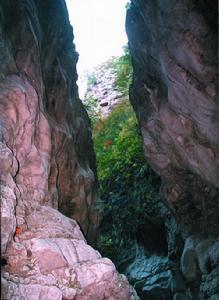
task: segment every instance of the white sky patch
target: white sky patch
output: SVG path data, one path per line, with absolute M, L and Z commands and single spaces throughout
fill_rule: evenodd
M 125 6 L 128 1 L 126 0 L 65 0 L 68 8 L 70 21 L 73 27 L 74 32 L 76 49 L 79 54 L 79 61 L 77 65 L 77 69 L 79 76 L 79 82 L 78 80 L 80 96 L 83 98 L 86 87 L 84 80 L 84 74 L 96 66 L 106 61 L 111 57 L 121 55 L 123 51 L 121 48 L 127 44 L 127 37 L 125 31 L 125 17 L 126 11 Z

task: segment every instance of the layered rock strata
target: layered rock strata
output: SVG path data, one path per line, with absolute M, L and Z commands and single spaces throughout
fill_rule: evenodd
M 101 258 L 100 254 L 87 244 L 81 230 L 90 242 L 94 242 L 99 221 L 98 198 L 96 186 L 95 161 L 89 128 L 89 120 L 78 96 L 76 66 L 78 56 L 73 45 L 73 35 L 64 0 L 44 1 L 27 0 L 23 1 L 2 0 L 0 5 L 0 107 L 1 117 L 0 121 L 1 137 L 0 149 L 1 169 L 1 202 L 2 266 L 2 299 L 50 300 L 63 299 L 137 299 L 136 293 L 129 285 L 125 277 L 118 274 L 110 260 Z
M 162 178 L 162 192 L 165 203 L 174 216 L 180 227 L 182 239 L 186 240 L 181 260 L 181 266 L 180 271 L 184 278 L 187 286 L 187 296 L 181 291 L 175 293 L 175 299 L 187 299 L 189 293 L 193 299 L 218 299 L 219 295 L 218 273 L 219 269 L 219 249 L 218 245 L 219 217 L 219 125 L 218 114 L 219 110 L 218 91 L 218 66 L 217 53 L 218 49 L 217 14 L 217 1 L 167 0 L 168 1 L 133 0 L 128 10 L 126 24 L 134 70 L 133 83 L 130 92 L 130 98 L 137 115 L 141 128 L 144 144 L 145 157 L 154 169 Z

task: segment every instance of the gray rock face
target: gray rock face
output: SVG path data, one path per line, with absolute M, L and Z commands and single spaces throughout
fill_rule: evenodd
M 214 295 L 218 294 L 219 290 L 219 239 L 209 238 L 208 239 L 195 236 L 190 236 L 186 240 L 183 252 L 181 259 L 181 269 L 183 274 L 187 281 L 191 283 L 191 285 L 200 285 L 200 290 L 199 295 L 200 299 L 205 299 L 209 297 L 213 297 Z
M 99 222 L 98 199 L 96 187 L 95 160 L 92 145 L 88 117 L 79 98 L 76 83 L 77 76 L 76 71 L 77 54 L 74 49 L 72 28 L 69 23 L 64 0 L 44 1 L 26 0 L 22 1 L 4 0 L 0 2 L 0 122 L 1 138 L 0 145 L 1 221 L 2 263 L 2 300 L 17 299 L 30 300 L 93 299 L 97 300 L 108 299 L 139 299 L 124 275 L 119 275 L 111 261 L 105 258 L 101 258 L 100 254 L 88 245 L 77 223 L 78 222 L 83 232 L 90 241 L 95 241 L 96 231 Z M 61 214 L 58 209 L 67 216 Z
M 146 255 L 143 247 L 136 244 L 136 255 L 134 260 L 127 268 L 125 272 L 131 283 L 133 283 L 135 288 L 139 294 L 141 298 L 146 299 L 169 299 L 170 295 L 170 273 L 169 268 L 168 261 L 167 257 L 163 257 L 155 255 Z
M 175 299 L 217 299 L 218 291 L 217 283 L 218 258 L 219 203 L 219 120 L 217 116 L 219 111 L 218 91 L 217 28 L 217 1 L 203 1 L 181 0 L 153 1 L 133 0 L 127 12 L 126 27 L 134 70 L 133 81 L 130 91 L 130 98 L 139 121 L 143 137 L 145 157 L 162 179 L 162 194 L 166 205 L 175 217 L 180 229 L 183 239 L 187 238 L 182 253 L 180 270 L 186 285 L 186 291 L 179 291 L 171 292 Z M 173 254 L 176 244 L 171 243 L 171 235 L 168 234 L 169 249 Z M 174 258 L 179 268 L 180 251 Z M 171 232 L 168 224 L 167 232 Z M 161 299 L 158 295 L 154 299 Z M 172 232 L 174 237 L 174 228 Z

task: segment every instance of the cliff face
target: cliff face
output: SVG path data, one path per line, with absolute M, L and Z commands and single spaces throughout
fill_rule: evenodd
M 94 241 L 99 221 L 98 204 L 95 176 L 95 162 L 89 128 L 89 120 L 78 96 L 76 66 L 78 56 L 74 49 L 72 28 L 69 24 L 66 7 L 63 0 L 45 1 L 26 0 L 22 1 L 2 0 L 0 6 L 0 83 L 1 141 L 0 145 L 1 169 L 1 215 L 3 277 L 2 281 L 3 299 L 81 299 L 101 299 L 112 296 L 116 299 L 137 299 L 135 292 L 129 287 L 125 278 L 117 273 L 111 261 L 101 258 L 98 252 L 88 246 L 75 220 L 79 223 L 84 234 L 90 241 Z M 60 212 L 65 213 L 66 218 Z
M 93 101 L 94 103 L 93 105 L 96 109 L 97 114 L 99 114 L 102 118 L 106 118 L 117 104 L 121 103 L 123 99 L 122 93 L 116 89 L 116 75 L 110 68 L 106 63 L 95 68 L 89 78 L 88 76 L 88 86 L 85 97 L 85 102 Z M 109 60 L 108 64 L 111 62 Z
M 195 299 L 205 299 L 219 293 L 218 284 L 210 289 L 210 280 L 218 276 L 219 251 L 218 246 L 219 218 L 219 107 L 217 91 L 217 74 L 218 70 L 217 59 L 217 1 L 167 0 L 157 0 L 153 1 L 133 0 L 127 14 L 126 26 L 133 63 L 134 72 L 133 81 L 130 91 L 130 98 L 137 115 L 141 128 L 144 144 L 145 157 L 162 179 L 162 193 L 167 207 L 173 212 L 180 227 L 182 236 L 186 241 L 181 261 L 181 270 L 192 290 L 197 292 Z
M 129 42 L 134 64 L 134 78 L 131 90 L 131 98 L 141 125 L 146 157 L 154 168 L 163 178 L 163 192 L 170 208 L 175 211 L 182 222 L 190 227 L 192 218 L 192 230 L 195 225 L 202 230 L 211 230 L 214 224 L 216 215 L 215 210 L 218 204 L 219 172 L 219 146 L 218 101 L 216 97 L 217 67 L 217 13 L 215 17 L 214 1 L 201 1 L 197 7 L 192 1 L 139 1 L 133 1 L 133 5 L 128 14 L 127 27 Z M 206 229 L 206 221 L 209 223 Z
M 60 1 L 45 1 L 41 5 L 36 1 L 28 1 L 22 4 L 12 1 L 4 1 L 1 5 L 1 125 L 4 143 L 4 150 L 12 161 L 7 168 L 13 167 L 12 176 L 18 190 L 19 209 L 16 209 L 17 225 L 25 227 L 25 216 L 32 208 L 36 208 L 40 205 L 50 205 L 78 221 L 86 235 L 93 239 L 97 218 L 97 214 L 93 212 L 95 192 L 95 161 L 92 149 L 88 118 L 78 97 L 76 82 L 77 76 L 75 68 L 78 56 L 72 44 L 73 36 L 64 4 Z

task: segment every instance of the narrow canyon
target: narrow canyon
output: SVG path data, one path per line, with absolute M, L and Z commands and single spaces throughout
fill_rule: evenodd
M 129 90 L 129 100 L 135 112 L 143 143 L 144 159 L 150 166 L 151 185 L 156 184 L 155 191 L 159 196 L 154 197 L 140 209 L 144 219 L 136 228 L 131 247 L 121 248 L 119 260 L 103 257 L 97 242 L 103 227 L 111 227 L 111 221 L 103 213 L 105 202 L 101 200 L 97 169 L 97 161 L 93 145 L 91 121 L 78 93 L 76 65 L 79 57 L 74 44 L 74 36 L 64 0 L 0 0 L 0 185 L 1 207 L 1 300 L 138 300 L 219 300 L 219 116 L 218 77 L 218 9 L 216 0 L 133 0 L 127 5 L 126 30 L 133 74 Z M 105 113 L 109 100 L 113 108 L 116 96 L 121 101 L 122 94 L 112 93 L 112 99 L 104 98 L 108 92 L 104 90 L 100 100 Z M 104 82 L 109 75 L 102 70 L 100 76 Z M 108 147 L 114 142 L 110 141 L 104 146 Z M 145 184 L 142 178 L 138 186 Z M 131 225 L 132 211 L 129 211 Z

